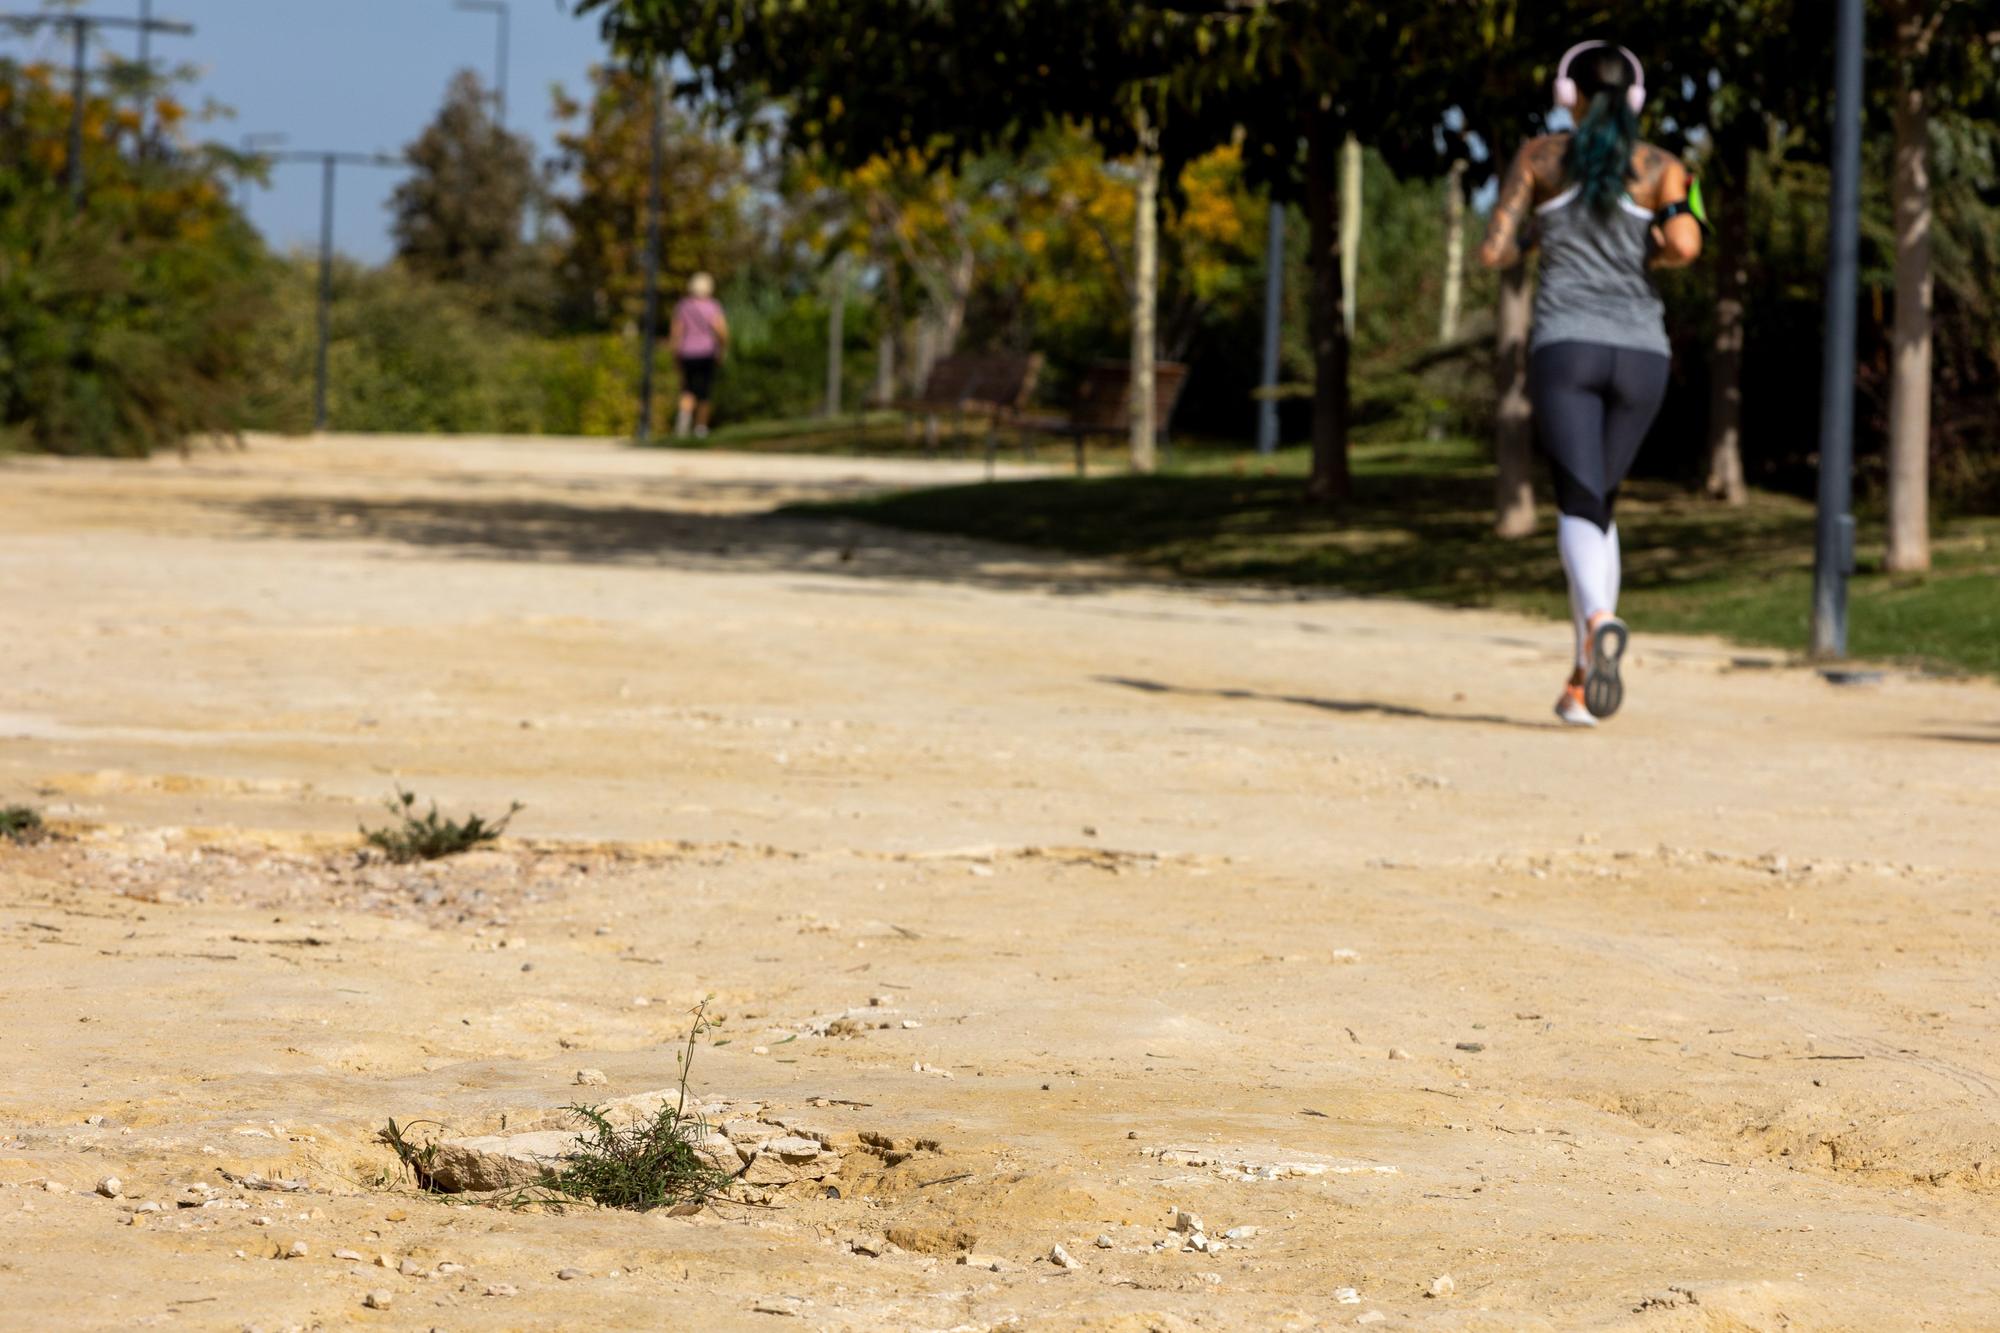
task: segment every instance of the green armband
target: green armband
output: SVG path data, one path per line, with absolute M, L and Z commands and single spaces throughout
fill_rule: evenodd
M 1706 212 L 1699 180 L 1690 180 L 1688 196 L 1685 200 L 1666 205 L 1656 212 L 1654 220 L 1662 226 L 1676 216 L 1686 215 L 1693 216 L 1703 230 L 1712 231 Z

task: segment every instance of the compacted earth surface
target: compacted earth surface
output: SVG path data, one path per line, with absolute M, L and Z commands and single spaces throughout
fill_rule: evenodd
M 329 438 L 132 464 L 13 460 L 0 473 L 0 802 L 40 809 L 51 836 L 0 848 L 0 1326 L 34 1328 L 1312 1329 L 1342 1327 L 1710 1329 L 2000 1328 L 2000 689 L 1891 673 L 1857 686 L 1716 642 L 1637 637 L 1626 713 L 1593 734 L 1558 729 L 1548 711 L 1568 655 L 1566 625 L 1333 595 L 1172 584 L 1113 567 L 771 513 L 784 502 L 971 478 L 967 467 L 634 451 L 586 443 Z M 412 1143 L 564 1131 L 573 1102 L 638 1113 L 679 1092 L 681 1051 L 703 1003 L 687 1087 L 739 1181 L 696 1214 L 523 1206 L 519 1194 L 429 1193 L 380 1136 L 392 1118 Z M 399 787 L 455 816 L 526 804 L 499 844 L 446 861 L 399 867 L 362 845 Z

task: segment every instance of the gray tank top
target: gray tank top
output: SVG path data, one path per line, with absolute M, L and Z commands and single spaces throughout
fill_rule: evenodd
M 1537 207 L 1541 254 L 1530 351 L 1558 342 L 1578 341 L 1671 355 L 1671 346 L 1666 334 L 1663 302 L 1646 268 L 1653 215 L 1624 194 L 1613 211 L 1601 215 L 1584 203 L 1576 186 Z

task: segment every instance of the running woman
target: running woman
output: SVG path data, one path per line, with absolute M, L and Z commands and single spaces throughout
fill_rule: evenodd
M 1509 268 L 1538 243 L 1542 253 L 1530 344 L 1529 389 L 1539 440 L 1551 467 L 1559 516 L 1558 542 L 1575 621 L 1576 666 L 1555 707 L 1563 723 L 1589 727 L 1617 712 L 1624 698 L 1620 666 L 1630 633 L 1616 612 L 1620 581 L 1620 549 L 1614 510 L 1617 494 L 1663 402 L 1671 360 L 1662 303 L 1648 270 L 1688 265 L 1701 254 L 1701 228 L 1689 205 L 1690 173 L 1675 156 L 1637 138 L 1637 115 L 1645 102 L 1644 70 L 1629 49 L 1592 40 L 1569 50 L 1558 67 L 1554 102 L 1572 113 L 1574 131 L 1535 138 L 1520 150 L 1502 184 L 1480 256 L 1487 268 Z

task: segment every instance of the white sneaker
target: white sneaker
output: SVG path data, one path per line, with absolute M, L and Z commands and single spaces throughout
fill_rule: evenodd
M 1597 719 L 1586 704 L 1583 686 L 1567 684 L 1554 709 L 1556 716 L 1566 725 L 1580 727 L 1596 727 Z

